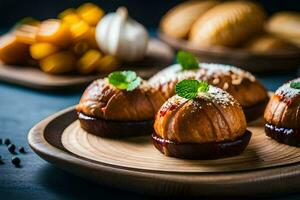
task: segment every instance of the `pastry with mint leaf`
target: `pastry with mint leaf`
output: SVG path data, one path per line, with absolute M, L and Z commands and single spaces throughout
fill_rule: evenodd
M 266 105 L 268 101 L 268 96 L 267 91 L 263 85 L 250 73 L 236 67 L 220 64 L 199 63 L 196 57 L 194 57 L 191 53 L 179 51 L 177 57 L 178 64 L 173 65 L 159 72 L 149 79 L 149 83 L 155 88 L 159 89 L 167 99 L 175 94 L 175 84 L 181 81 L 188 79 L 202 80 L 206 81 L 211 85 L 221 88 L 231 94 L 241 105 L 245 113 L 247 121 L 252 121 L 262 116 Z
M 300 147 L 300 77 L 289 82 L 284 84 L 276 90 L 275 94 L 271 98 L 265 110 L 264 117 L 266 123 L 265 128 L 266 135 L 272 138 L 281 143 L 287 144 L 291 146 L 295 146 Z
M 96 80 L 87 87 L 82 96 L 79 103 L 76 108 L 81 126 L 83 129 L 90 133 L 105 137 L 117 137 L 150 134 L 153 130 L 153 120 L 156 112 L 164 102 L 164 98 L 159 90 L 150 87 L 148 83 L 140 78 L 134 71 L 117 71 L 112 73 L 106 78 Z
M 153 144 L 160 152 L 167 156 L 188 159 L 214 159 L 238 155 L 244 151 L 248 144 L 252 134 L 247 129 L 246 119 L 241 106 L 230 94 L 223 90 L 213 86 L 204 81 L 190 80 L 184 80 L 176 84 L 175 88 L 176 94 L 167 100 L 162 106 L 156 115 L 154 126 L 155 131 L 152 135 Z

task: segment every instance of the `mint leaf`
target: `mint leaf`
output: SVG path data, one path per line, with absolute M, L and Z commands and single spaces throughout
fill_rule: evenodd
M 181 65 L 183 70 L 195 69 L 199 69 L 199 64 L 197 58 L 191 53 L 183 51 L 179 51 L 177 54 L 177 62 Z
M 140 84 L 142 79 L 139 77 L 137 77 L 137 78 L 128 84 L 127 91 L 131 91 L 138 87 Z
M 117 88 L 123 90 L 131 91 L 138 87 L 140 84 L 142 79 L 136 75 L 136 73 L 132 71 L 115 71 L 117 72 L 110 73 L 108 77 L 109 83 L 113 85 Z
M 203 81 L 200 82 L 196 80 L 184 80 L 176 84 L 175 92 L 180 96 L 187 99 L 193 99 L 197 97 L 200 92 L 206 92 L 209 90 L 209 86 L 207 82 Z
M 199 87 L 198 88 L 198 92 L 207 92 L 209 89 L 209 84 L 205 81 L 201 81 Z
M 299 81 L 295 81 L 290 83 L 290 87 L 296 89 L 300 89 L 300 82 Z

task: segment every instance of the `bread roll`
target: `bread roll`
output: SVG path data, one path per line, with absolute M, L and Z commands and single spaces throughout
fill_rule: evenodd
M 191 30 L 189 37 L 189 41 L 194 45 L 198 47 L 225 46 L 235 46 L 243 42 L 250 36 L 262 30 L 265 17 L 265 13 L 263 9 L 258 5 L 254 3 L 245 1 L 235 1 L 231 2 L 226 2 L 218 5 L 208 11 L 204 14 L 196 21 Z
M 218 1 L 213 0 L 211 1 L 207 0 L 203 1 L 198 1 L 194 0 L 192 1 L 188 1 L 178 5 L 170 10 L 162 19 L 160 25 L 161 31 L 167 35 L 174 38 L 185 38 L 188 34 L 191 28 L 194 23 L 199 17 L 200 16 L 208 10 L 218 4 Z

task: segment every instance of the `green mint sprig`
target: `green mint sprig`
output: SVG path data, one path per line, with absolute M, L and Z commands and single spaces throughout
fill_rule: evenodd
M 190 80 L 184 80 L 176 84 L 175 90 L 176 94 L 184 98 L 189 99 L 193 99 L 197 97 L 200 92 L 206 93 L 209 89 L 209 85 L 208 83 L 204 81 Z
M 177 61 L 181 66 L 183 70 L 199 69 L 199 63 L 196 57 L 191 53 L 183 51 L 179 51 L 177 54 Z
M 137 76 L 135 72 L 131 71 L 117 71 L 109 74 L 108 79 L 110 84 L 114 85 L 117 88 L 123 90 L 131 91 L 138 87 L 140 84 L 142 80 L 141 78 Z
M 300 89 L 300 82 L 298 81 L 294 81 L 290 83 L 290 87 L 296 89 Z

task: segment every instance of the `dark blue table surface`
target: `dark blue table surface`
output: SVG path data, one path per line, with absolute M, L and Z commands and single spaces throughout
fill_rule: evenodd
M 0 165 L 0 199 L 85 199 L 93 197 L 99 199 L 152 199 L 153 197 L 146 196 L 97 185 L 93 183 L 65 172 L 53 166 L 40 158 L 30 150 L 27 141 L 27 133 L 31 127 L 44 118 L 62 109 L 75 104 L 78 102 L 82 91 L 76 93 L 58 94 L 53 93 L 36 91 L 0 82 L 0 138 L 10 138 L 15 145 L 24 145 L 28 153 L 24 155 L 20 155 L 22 162 L 22 168 L 15 168 L 10 162 L 11 155 L 9 154 L 5 145 L 0 145 L 0 154 L 6 164 Z M 283 83 L 300 75 L 295 71 L 291 71 L 289 74 L 261 75 L 258 77 L 265 85 L 269 90 L 274 90 Z M 285 194 L 282 196 L 276 197 L 276 199 L 300 199 L 300 194 Z

